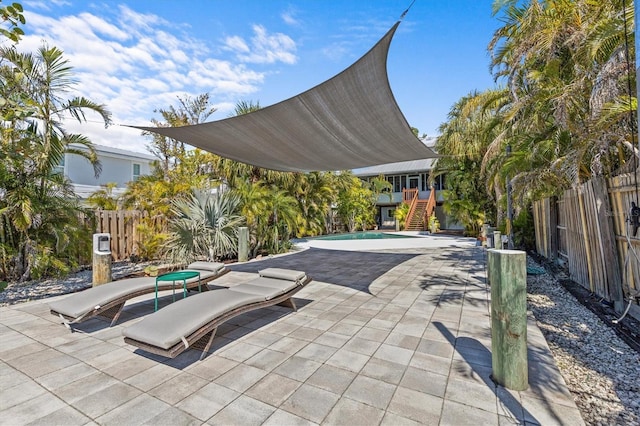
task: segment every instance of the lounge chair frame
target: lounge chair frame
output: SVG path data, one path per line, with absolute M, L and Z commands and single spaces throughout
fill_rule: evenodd
M 99 316 L 111 320 L 109 327 L 114 326 L 117 322 L 127 301 L 133 298 L 147 294 L 156 292 L 156 286 L 150 286 L 150 287 L 132 292 L 97 307 L 75 318 L 63 314 L 51 309 L 50 313 L 59 317 L 62 321 L 65 327 L 74 333 L 73 325 L 80 323 L 94 317 Z M 207 284 L 231 271 L 225 267 L 218 273 L 199 280 L 187 281 L 186 286 L 187 290 L 191 290 L 200 287 L 202 291 L 209 291 Z M 174 283 L 169 281 L 165 282 L 159 281 L 157 285 L 157 292 L 174 289 Z
M 202 350 L 200 360 L 205 358 L 213 342 L 218 326 L 232 318 L 250 311 L 270 306 L 277 305 L 288 307 L 296 312 L 297 308 L 292 297 L 313 279 L 305 275 L 305 279 L 291 290 L 283 294 L 270 299 L 245 305 L 225 312 L 191 334 L 180 342 L 167 349 L 162 348 L 127 337 L 124 338 L 125 343 L 135 346 L 147 352 L 169 358 L 174 358 L 183 352 L 190 348 Z M 215 291 L 227 291 L 224 289 Z

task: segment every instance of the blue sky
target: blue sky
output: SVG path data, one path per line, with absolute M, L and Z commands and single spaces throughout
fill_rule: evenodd
M 94 1 L 78 0 L 22 0 L 26 19 L 25 36 L 18 46 L 20 50 L 34 52 L 45 40 L 49 45 L 61 48 L 74 68 L 78 93 L 106 106 L 113 114 L 114 124 L 107 129 L 95 122 L 79 125 L 67 120 L 68 130 L 88 135 L 94 143 L 144 152 L 149 140 L 134 130 L 117 124 L 149 125 L 152 118 L 161 118 L 153 111 L 177 104 L 177 96 L 195 96 L 208 91 L 212 103 L 218 109 L 209 120 L 227 118 L 239 100 L 258 102 L 264 107 L 296 95 L 339 73 L 368 51 L 388 30 L 410 4 L 410 0 L 304 0 L 292 1 L 270 0 L 189 0 L 180 2 L 163 0 Z M 388 62 L 389 81 L 397 102 L 411 126 L 430 136 L 435 136 L 439 125 L 444 122 L 451 105 L 470 91 L 494 87 L 486 46 L 501 22 L 491 15 L 491 0 L 416 0 L 400 26 L 391 45 Z

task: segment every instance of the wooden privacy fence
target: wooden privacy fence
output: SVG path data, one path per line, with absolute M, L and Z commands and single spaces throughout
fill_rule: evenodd
M 145 235 L 139 231 L 139 227 L 148 216 L 147 212 L 132 210 L 118 210 L 114 211 L 100 210 L 95 211 L 96 223 L 96 233 L 107 233 L 111 234 L 111 247 L 112 257 L 114 261 L 128 260 L 133 255 L 139 254 L 139 246 L 143 241 Z M 165 229 L 166 221 L 164 217 L 159 216 L 152 218 L 153 229 Z
M 640 179 L 636 174 L 631 173 L 607 179 L 603 178 L 596 178 L 578 187 L 565 191 L 562 197 L 545 199 L 534 202 L 533 208 L 536 239 L 536 249 L 539 254 L 567 267 L 571 279 L 601 297 L 615 304 L 617 310 L 624 309 L 624 297 L 640 289 L 640 263 L 629 250 L 629 243 L 640 256 L 640 235 L 632 236 L 633 231 L 626 220 L 629 215 L 632 200 L 637 202 L 636 181 Z M 640 308 L 635 302 L 630 309 L 634 317 L 640 317 Z

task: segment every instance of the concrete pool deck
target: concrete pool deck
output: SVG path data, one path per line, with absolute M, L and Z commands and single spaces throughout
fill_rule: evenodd
M 314 239 L 312 238 L 297 240 L 296 245 L 302 248 L 319 248 L 331 250 L 362 251 L 381 250 L 393 250 L 424 249 L 444 247 L 475 247 L 477 239 L 473 238 L 441 234 L 429 235 L 414 231 L 383 231 L 386 233 L 409 237 L 407 238 L 373 239 L 331 240 Z
M 0 308 L 0 424 L 130 425 L 145 424 L 299 425 L 303 424 L 397 425 L 424 424 L 435 425 L 584 424 L 544 339 L 533 318 L 528 321 L 529 389 L 517 393 L 495 385 L 490 379 L 491 363 L 489 292 L 485 283 L 485 251 L 468 240 L 425 241 L 428 247 L 388 247 L 397 240 L 369 240 L 369 251 L 341 246 L 336 250 L 314 247 L 289 255 L 232 266 L 233 271 L 215 282 L 219 285 L 234 286 L 253 274 L 251 269 L 274 265 L 308 270 L 314 281 L 296 295 L 297 313 L 281 307 L 266 308 L 236 317 L 220 328 L 209 356 L 200 362 L 198 352 L 190 350 L 172 360 L 146 354 L 124 343 L 121 331 L 153 311 L 153 295 L 129 302 L 119 323 L 111 328 L 103 320 L 86 321 L 79 332 L 69 333 L 48 310 L 45 299 Z

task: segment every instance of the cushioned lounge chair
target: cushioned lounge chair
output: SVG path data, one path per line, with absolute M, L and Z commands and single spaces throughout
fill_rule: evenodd
M 95 316 L 100 316 L 111 319 L 110 327 L 116 323 L 126 302 L 134 297 L 156 292 L 156 277 L 142 277 L 119 280 L 107 283 L 73 294 L 63 299 L 49 303 L 50 312 L 60 318 L 66 327 L 73 331 L 73 325 L 79 323 Z M 200 271 L 200 279 L 193 278 L 186 281 L 186 289 L 200 288 L 204 291 L 208 290 L 207 283 L 229 272 L 222 263 L 208 262 L 194 262 L 187 266 L 187 270 Z M 174 283 L 159 281 L 157 291 L 174 290 Z
M 296 306 L 291 297 L 312 280 L 304 272 L 275 268 L 268 268 L 259 272 L 259 277 L 242 284 L 224 289 L 217 289 L 180 300 L 146 317 L 139 322 L 123 330 L 125 342 L 148 352 L 166 357 L 173 358 L 191 347 L 202 350 L 201 360 L 205 357 L 212 343 L 218 326 L 238 315 L 257 309 L 278 304 L 289 307 L 296 312 Z

